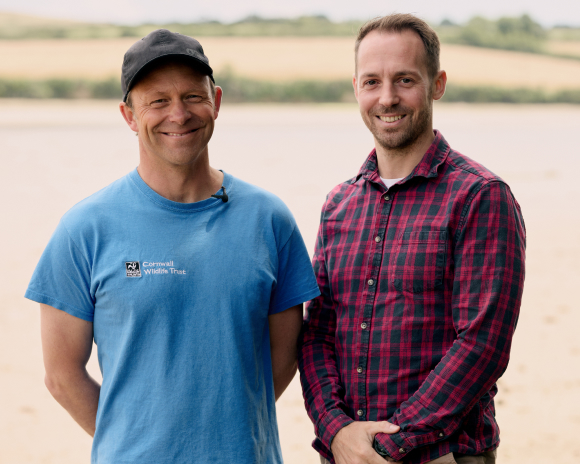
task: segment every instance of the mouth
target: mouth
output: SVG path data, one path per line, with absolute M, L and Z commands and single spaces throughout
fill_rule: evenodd
M 171 137 L 177 138 L 186 136 L 191 134 L 197 131 L 199 129 L 196 129 L 198 128 L 183 132 L 161 132 L 165 135 Z
M 395 122 L 404 118 L 407 115 L 398 115 L 394 116 L 377 116 L 378 118 L 384 122 L 391 123 Z

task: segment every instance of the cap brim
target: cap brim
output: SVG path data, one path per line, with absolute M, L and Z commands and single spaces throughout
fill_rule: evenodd
M 193 69 L 197 70 L 206 75 L 215 83 L 213 75 L 213 71 L 211 67 L 199 59 L 188 54 L 180 53 L 168 53 L 168 54 L 157 56 L 143 65 L 134 75 L 127 85 L 127 89 L 123 98 L 123 102 L 126 102 L 129 93 L 136 83 L 147 73 L 151 71 L 156 61 L 169 57 L 177 57 L 182 58 L 190 63 L 191 63 Z

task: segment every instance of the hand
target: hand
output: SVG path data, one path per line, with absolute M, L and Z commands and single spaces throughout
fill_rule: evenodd
M 398 464 L 403 464 L 403 461 L 396 461 L 393 459 L 389 457 L 382 457 L 382 459 L 387 460 L 385 461 L 394 463 Z
M 399 431 L 400 427 L 385 421 L 378 422 L 368 421 L 360 422 L 353 422 L 341 429 L 335 436 L 331 444 L 331 448 L 336 464 L 385 464 L 385 459 L 376 452 L 372 446 L 375 434 L 380 433 L 393 434 Z

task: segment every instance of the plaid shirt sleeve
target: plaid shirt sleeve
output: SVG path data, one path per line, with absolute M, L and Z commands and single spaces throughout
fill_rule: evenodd
M 301 379 L 307 411 L 315 427 L 315 433 L 329 451 L 331 442 L 339 430 L 354 421 L 345 413 L 347 407 L 344 401 L 344 389 L 340 380 L 335 350 L 336 314 L 334 310 L 324 254 L 324 212 L 326 208 L 326 203 L 324 204 L 313 260 L 313 266 L 321 294 L 316 298 L 308 303 L 307 319 L 311 322 L 309 330 L 303 333 L 302 348 L 299 352 L 299 360 Z M 324 450 L 318 450 L 324 454 Z
M 504 372 L 508 363 L 512 336 L 517 322 L 524 281 L 525 228 L 519 207 L 505 183 L 495 180 L 483 184 L 463 207 L 460 223 L 454 238 L 454 274 L 452 300 L 452 316 L 457 338 L 449 350 L 415 393 L 396 410 L 390 421 L 400 426 L 402 431 L 394 435 L 378 434 L 376 440 L 394 460 L 402 460 L 413 449 L 438 442 L 451 435 L 459 429 L 466 415 Z M 339 390 L 330 382 L 322 387 L 330 392 L 317 407 L 336 407 L 335 399 L 339 397 Z M 331 355 L 331 350 L 322 350 L 312 355 L 321 360 Z M 335 422 L 326 419 L 321 429 L 324 436 L 332 436 L 326 429 L 330 423 L 335 428 Z M 318 281 L 322 288 L 325 283 Z

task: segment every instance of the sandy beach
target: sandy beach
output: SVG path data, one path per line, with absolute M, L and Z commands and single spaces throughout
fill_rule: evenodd
M 497 414 L 501 429 L 500 464 L 524 464 L 535 462 L 571 464 L 580 462 L 580 337 L 580 304 L 573 293 L 580 279 L 580 217 L 576 199 L 580 197 L 580 184 L 574 177 L 575 168 L 580 166 L 578 143 L 572 136 L 580 126 L 580 106 L 524 106 L 440 104 L 435 106 L 435 123 L 453 147 L 487 166 L 509 183 L 523 210 L 528 235 L 527 272 L 523 303 L 508 370 L 498 383 Z M 39 257 L 62 214 L 77 202 L 133 169 L 137 163 L 137 140 L 123 122 L 115 102 L 0 100 L 0 209 L 2 217 L 0 232 L 1 254 L 0 277 L 0 464 L 77 464 L 89 461 L 91 440 L 50 396 L 43 383 L 44 372 L 40 346 L 38 305 L 22 297 Z M 313 249 L 321 205 L 327 192 L 338 183 L 355 175 L 372 146 L 372 138 L 361 121 L 356 105 L 230 105 L 226 99 L 209 149 L 212 165 L 279 195 L 293 211 L 311 254 Z M 310 446 L 314 430 L 305 412 L 297 377 L 277 405 L 283 453 L 286 464 L 318 464 L 317 455 Z M 90 373 L 99 378 L 95 355 L 90 362 Z

